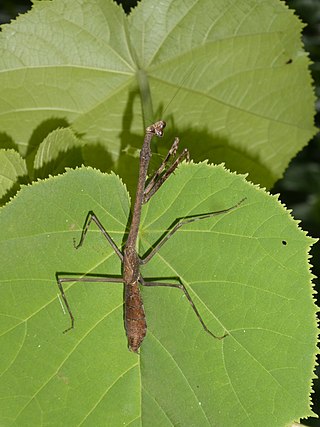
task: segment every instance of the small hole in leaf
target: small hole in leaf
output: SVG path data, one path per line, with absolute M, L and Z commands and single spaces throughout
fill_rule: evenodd
M 287 245 L 287 241 L 283 240 L 282 239 L 282 243 L 284 246 Z

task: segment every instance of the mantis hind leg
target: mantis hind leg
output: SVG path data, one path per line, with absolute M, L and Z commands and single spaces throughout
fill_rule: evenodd
M 220 340 L 224 338 L 229 334 L 227 333 L 221 336 L 218 336 L 212 333 L 206 325 L 201 316 L 190 295 L 186 288 L 182 283 L 176 284 L 172 283 L 156 282 L 150 282 L 146 281 L 142 278 L 140 278 L 139 282 L 140 281 L 141 285 L 148 287 L 156 287 L 154 286 L 168 287 L 180 289 L 182 291 L 183 291 L 189 302 L 193 310 L 205 331 L 206 332 L 214 338 Z
M 100 282 L 123 283 L 123 279 L 118 277 L 77 277 L 79 278 L 71 277 L 66 277 L 60 278 L 56 273 L 56 277 L 61 296 L 70 317 L 71 323 L 70 327 L 64 330 L 63 333 L 65 333 L 74 328 L 75 320 L 69 304 L 65 293 L 63 287 L 63 283 L 72 282 L 92 282 L 90 283 Z

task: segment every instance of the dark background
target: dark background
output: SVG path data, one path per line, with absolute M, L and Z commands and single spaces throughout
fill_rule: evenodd
M 313 237 L 320 238 L 320 135 L 318 134 L 291 162 L 285 174 L 284 178 L 278 181 L 272 190 L 272 193 L 280 193 L 280 199 L 288 208 L 292 209 L 295 218 L 301 220 L 301 227 Z M 316 98 L 316 126 L 319 127 L 320 121 L 320 0 L 286 0 L 286 4 L 293 9 L 306 25 L 303 34 L 303 41 L 313 63 L 310 67 L 314 82 Z M 32 5 L 31 1 L 23 0 L 2 0 L 0 4 L 0 24 L 8 22 L 19 14 L 27 11 Z M 320 241 L 312 249 L 312 255 L 313 273 L 320 278 Z M 314 412 L 320 414 L 320 381 L 315 379 L 314 386 L 315 393 L 311 396 L 314 403 Z M 137 4 L 137 0 L 117 0 L 117 3 L 122 4 L 126 13 Z M 320 426 L 319 419 L 310 418 L 303 423 L 310 426 Z M 320 290 L 320 279 L 315 279 L 315 284 L 318 294 Z M 320 376 L 319 366 L 316 373 Z M 319 298 L 317 294 L 318 302 L 319 306 Z

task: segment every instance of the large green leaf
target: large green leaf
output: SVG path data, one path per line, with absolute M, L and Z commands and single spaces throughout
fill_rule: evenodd
M 125 188 L 117 177 L 86 168 L 77 169 L 23 188 L 12 202 L 0 210 L 0 256 L 2 260 L 0 296 L 1 340 L 0 425 L 5 426 L 142 426 L 217 426 L 244 425 L 277 427 L 311 414 L 309 397 L 316 347 L 316 324 L 307 254 L 311 241 L 276 199 L 223 167 L 200 163 L 181 166 L 144 208 L 140 234 L 139 248 L 141 255 L 153 245 L 177 217 L 225 209 L 246 196 L 247 200 L 234 211 L 185 226 L 176 233 L 143 269 L 143 275 L 169 281 L 180 276 L 209 328 L 216 334 L 229 333 L 221 342 L 206 334 L 183 294 L 178 289 L 162 288 L 142 288 L 149 331 L 138 356 L 127 350 L 123 321 L 123 290 L 121 284 L 97 283 L 70 283 L 66 293 L 76 319 L 76 329 L 66 334 L 61 333 L 69 324 L 68 315 L 64 316 L 59 303 L 55 274 L 83 273 L 117 275 L 121 273 L 120 262 L 101 233 L 92 225 L 83 247 L 75 251 L 72 238 L 78 239 L 88 210 L 93 210 L 119 246 L 124 242 L 129 213 L 129 198 Z
M 111 0 L 36 1 L 31 11 L 3 28 L 0 37 L 0 129 L 10 141 L 14 139 L 22 155 L 33 153 L 46 135 L 53 129 L 70 124 L 92 146 L 87 163 L 100 166 L 102 148 L 112 160 L 124 157 L 123 150 L 128 145 L 140 146 L 143 128 L 139 92 L 143 100 L 143 108 L 148 124 L 156 119 L 169 119 L 179 129 L 171 131 L 182 138 L 196 160 L 208 158 L 216 162 L 224 161 L 231 169 L 249 173 L 252 180 L 269 187 L 282 175 L 290 160 L 308 141 L 314 132 L 313 121 L 313 95 L 308 67 L 309 61 L 301 45 L 300 36 L 302 25 L 298 18 L 279 0 L 189 0 L 164 0 L 160 2 L 142 1 L 127 18 L 121 8 Z M 151 87 L 151 97 L 158 116 L 168 106 L 162 117 L 153 117 L 147 85 Z M 124 158 L 124 167 L 119 166 L 119 172 L 124 175 L 128 168 Z

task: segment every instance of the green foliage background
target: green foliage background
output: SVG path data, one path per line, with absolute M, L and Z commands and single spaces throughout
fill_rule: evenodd
M 308 141 L 315 132 L 312 117 L 313 94 L 307 69 L 309 61 L 301 46 L 299 35 L 302 26 L 298 19 L 278 1 L 256 3 L 250 0 L 236 4 L 232 1 L 217 4 L 195 1 L 188 6 L 178 2 L 146 3 L 134 9 L 128 18 L 111 0 L 98 2 L 90 1 L 85 3 L 37 2 L 31 13 L 3 28 L 2 33 L 0 83 L 2 87 L 1 108 L 2 112 L 0 137 L 4 148 L 15 148 L 26 161 L 29 180 L 46 176 L 34 161 L 37 151 L 42 149 L 43 140 L 59 127 L 71 127 L 86 144 L 81 149 L 76 142 L 71 156 L 65 156 L 66 149 L 56 152 L 54 173 L 62 172 L 66 166 L 85 163 L 103 170 L 116 170 L 124 180 L 133 195 L 133 160 L 127 150 L 129 146 L 139 149 L 144 127 L 165 115 L 168 123 L 167 144 L 162 147 L 162 152 L 166 152 L 174 136 L 178 135 L 189 149 L 194 160 L 199 161 L 206 158 L 215 163 L 224 162 L 229 169 L 248 174 L 251 181 L 270 188 L 283 174 L 290 160 Z M 161 111 L 171 103 L 167 114 Z M 305 88 L 301 97 L 301 87 Z
M 53 408 L 51 399 L 48 399 L 55 395 L 61 399 L 61 384 L 65 384 L 65 395 L 61 401 L 68 401 L 68 416 L 70 416 L 70 423 L 75 421 L 76 415 L 70 408 L 76 408 L 80 403 L 75 396 L 80 396 L 82 389 L 86 396 L 90 396 L 94 402 L 105 388 L 107 383 L 101 381 L 101 372 L 106 372 L 104 364 L 107 361 L 112 367 L 119 369 L 118 372 L 126 372 L 127 373 L 119 378 L 125 379 L 117 384 L 117 387 L 113 388 L 118 398 L 128 393 L 128 384 L 131 386 L 133 391 L 138 389 L 142 384 L 136 381 L 142 377 L 145 385 L 142 390 L 142 397 L 145 421 L 149 418 L 154 421 L 154 415 L 160 407 L 168 409 L 165 417 L 164 413 L 158 413 L 159 425 L 166 425 L 168 413 L 171 417 L 177 406 L 183 407 L 188 393 L 182 381 L 178 388 L 180 392 L 179 395 L 174 397 L 173 400 L 170 398 L 169 390 L 167 391 L 163 388 L 163 383 L 154 382 L 154 366 L 158 366 L 169 378 L 176 369 L 162 352 L 165 348 L 171 348 L 171 355 L 175 348 L 179 349 L 179 353 L 175 355 L 176 360 L 179 360 L 179 368 L 188 379 L 191 392 L 199 398 L 195 400 L 195 404 L 198 405 L 198 410 L 179 414 L 180 417 L 186 416 L 185 426 L 186 422 L 190 421 L 194 415 L 197 423 L 205 413 L 205 418 L 208 417 L 208 411 L 206 408 L 214 408 L 215 417 L 217 417 L 221 407 L 229 407 L 225 399 L 219 403 L 219 397 L 224 396 L 223 391 L 226 383 L 221 375 L 224 372 L 223 366 L 220 366 L 221 356 L 228 356 L 228 347 L 224 348 L 221 354 L 217 348 L 213 353 L 207 354 L 211 358 L 214 355 L 216 366 L 209 377 L 212 388 L 204 378 L 208 381 L 208 371 L 213 368 L 211 363 L 207 367 L 204 362 L 200 368 L 198 365 L 192 365 L 200 359 L 203 361 L 206 360 L 204 349 L 207 348 L 207 343 L 202 342 L 204 338 L 194 326 L 187 326 L 193 322 L 192 313 L 188 314 L 188 321 L 183 316 L 179 323 L 176 312 L 174 317 L 170 316 L 167 313 L 163 316 L 161 311 L 157 310 L 159 298 L 165 298 L 165 306 L 172 305 L 173 308 L 181 304 L 182 297 L 171 292 L 164 297 L 161 291 L 151 293 L 145 301 L 148 313 L 151 315 L 148 317 L 150 323 L 149 334 L 141 353 L 141 363 L 131 357 L 135 355 L 125 354 L 120 350 L 124 345 L 123 330 L 121 328 L 121 297 L 117 289 L 114 293 L 109 288 L 106 292 L 105 287 L 94 286 L 95 290 L 73 287 L 72 293 L 76 292 L 77 294 L 72 302 L 79 311 L 79 322 L 85 318 L 85 328 L 87 328 L 87 333 L 83 330 L 78 332 L 86 334 L 81 338 L 77 335 L 69 340 L 75 340 L 67 343 L 72 346 L 73 344 L 80 349 L 80 352 L 71 351 L 71 347 L 64 350 L 60 356 L 70 360 L 70 363 L 63 363 L 62 369 L 58 370 L 58 375 L 47 383 L 44 383 L 43 389 L 46 392 L 38 395 L 31 405 L 26 406 L 19 420 L 19 425 L 22 425 L 26 421 L 29 423 L 32 418 L 35 423 L 37 415 L 39 413 L 37 405 L 43 409 L 45 407 L 52 411 L 50 415 L 57 425 L 61 413 L 61 404 L 59 402 Z M 34 333 L 30 336 L 30 331 L 25 338 L 23 338 L 23 329 L 21 329 L 22 335 L 16 342 L 26 340 L 27 346 L 24 347 L 24 352 L 17 354 L 16 361 L 18 357 L 26 358 L 22 366 L 26 368 L 25 362 L 31 354 L 32 357 L 30 363 L 32 364 L 33 357 L 35 357 L 34 346 L 38 346 L 39 354 L 38 356 L 46 359 L 49 366 L 56 369 L 57 363 L 59 364 L 59 356 L 54 354 L 52 360 L 49 361 L 48 354 L 51 354 L 52 350 L 59 348 L 61 352 L 61 345 L 58 343 L 46 343 L 47 328 L 40 325 L 46 325 L 49 322 L 51 328 L 63 329 L 62 322 L 64 319 L 57 320 L 59 314 L 51 314 L 52 307 L 55 311 L 57 307 L 55 304 L 52 305 L 53 299 L 50 301 L 50 309 L 43 311 L 40 308 L 43 304 L 47 304 L 47 293 L 41 285 L 49 278 L 51 287 L 51 280 L 58 268 L 57 265 L 68 265 L 72 271 L 79 272 L 79 265 L 83 266 L 83 272 L 91 271 L 105 273 L 107 271 L 119 273 L 120 270 L 114 270 L 114 260 L 110 251 L 111 258 L 109 260 L 108 249 L 102 240 L 101 245 L 98 242 L 102 237 L 96 236 L 92 244 L 88 245 L 85 252 L 81 254 L 78 252 L 75 254 L 71 246 L 68 256 L 64 250 L 61 254 L 54 248 L 67 247 L 76 231 L 79 235 L 83 218 L 88 210 L 88 205 L 98 211 L 100 208 L 104 214 L 102 213 L 102 218 L 108 223 L 108 230 L 110 229 L 120 245 L 126 227 L 126 216 L 119 222 L 122 213 L 128 212 L 129 204 L 126 194 L 119 187 L 119 183 L 114 182 L 111 187 L 116 194 L 124 194 L 119 198 L 120 201 L 119 212 L 116 211 L 114 206 L 105 206 L 105 197 L 103 195 L 107 194 L 107 191 L 102 191 L 102 186 L 107 184 L 98 184 L 96 190 L 92 193 L 100 195 L 96 200 L 91 196 L 91 190 L 84 190 L 86 181 L 81 181 L 86 175 L 81 176 L 78 171 L 80 180 L 75 179 L 75 176 L 70 171 L 64 185 L 67 183 L 67 179 L 71 179 L 68 187 L 70 191 L 69 198 L 62 192 L 63 197 L 69 200 L 70 222 L 68 232 L 66 233 L 66 224 L 63 224 L 66 212 L 60 218 L 59 213 L 57 213 L 55 207 L 64 204 L 54 200 L 57 188 L 53 187 L 51 191 L 49 182 L 43 184 L 43 187 L 34 188 L 34 193 L 30 192 L 28 204 L 24 198 L 26 193 L 22 193 L 12 206 L 12 215 L 8 217 L 8 226 L 4 228 L 9 232 L 14 232 L 19 242 L 22 234 L 25 242 L 27 238 L 30 244 L 30 254 L 37 235 L 33 229 L 29 234 L 26 232 L 25 224 L 22 224 L 23 228 L 21 230 L 17 230 L 18 218 L 14 221 L 15 227 L 10 226 L 15 214 L 15 208 L 18 214 L 19 210 L 17 207 L 19 203 L 24 209 L 28 208 L 28 215 L 30 216 L 35 207 L 34 217 L 38 217 L 43 208 L 44 217 L 38 223 L 39 237 L 43 242 L 34 246 L 40 248 L 42 244 L 43 251 L 51 261 L 42 265 L 43 277 L 32 275 L 32 270 L 26 275 L 29 268 L 21 263 L 20 267 L 24 281 L 29 274 L 29 284 L 36 277 L 40 278 L 41 284 L 35 282 L 33 289 L 36 293 L 36 303 L 39 305 L 40 323 L 36 315 L 34 324 L 36 329 L 29 329 Z M 135 153 L 134 147 L 126 152 L 127 158 L 124 158 L 122 152 L 119 152 L 118 148 L 114 152 L 116 156 L 113 155 L 111 150 L 111 155 L 107 164 L 105 162 L 105 151 L 92 145 L 90 150 L 85 151 L 81 132 L 90 128 L 90 120 L 97 116 L 88 117 L 87 120 L 78 120 L 74 127 L 79 132 L 77 136 L 67 128 L 62 131 L 53 132 L 44 139 L 50 127 L 64 126 L 69 123 L 62 123 L 61 121 L 49 122 L 49 128 L 38 129 L 31 139 L 34 142 L 34 147 L 38 150 L 27 153 L 27 161 L 25 165 L 21 163 L 21 159 L 12 160 L 15 155 L 13 150 L 3 153 L 3 164 L 9 165 L 15 165 L 14 172 L 11 177 L 10 171 L 7 173 L 9 183 L 3 185 L 3 194 L 8 196 L 7 189 L 11 187 L 10 182 L 15 182 L 16 177 L 13 175 L 20 176 L 21 183 L 26 177 L 26 173 L 31 179 L 35 177 L 46 177 L 49 173 L 59 173 L 66 165 L 75 166 L 84 160 L 90 164 L 92 160 L 92 151 L 97 150 L 94 156 L 95 163 L 99 157 L 104 159 L 101 169 L 104 170 L 112 166 L 120 153 L 117 169 L 124 176 L 128 184 L 134 181 L 130 175 L 134 169 L 132 153 Z M 174 131 L 180 135 L 187 146 L 190 146 L 194 158 L 199 159 L 212 156 L 215 161 L 226 158 L 232 168 L 245 171 L 251 170 L 251 178 L 270 187 L 272 184 L 285 171 L 286 161 L 281 165 L 275 165 L 274 159 L 270 158 L 272 167 L 266 173 L 259 166 L 257 170 L 255 167 L 257 162 L 251 161 L 244 161 L 244 158 L 239 162 L 236 155 L 234 160 L 230 154 L 232 150 L 219 151 L 220 144 L 226 142 L 216 135 L 213 141 L 206 129 L 191 131 L 187 111 L 188 110 L 187 94 L 182 93 L 178 95 L 172 108 L 172 118 L 176 108 L 181 110 L 182 106 L 186 112 L 186 131 L 183 128 L 183 119 L 179 120 L 179 130 Z M 268 383 L 268 392 L 275 385 L 266 382 L 269 377 L 263 380 L 259 368 L 250 367 L 250 373 L 249 374 L 244 371 L 250 365 L 241 351 L 241 345 L 245 342 L 245 346 L 249 350 L 250 342 L 256 344 L 258 339 L 262 339 L 261 329 L 253 341 L 245 339 L 245 335 L 242 335 L 239 343 L 242 343 L 237 350 L 236 358 L 234 352 L 236 347 L 232 346 L 229 361 L 233 366 L 229 366 L 225 372 L 232 373 L 231 377 L 233 385 L 235 380 L 244 385 L 243 376 L 249 377 L 256 371 L 259 392 L 256 389 L 253 397 L 243 390 L 235 394 L 241 399 L 245 394 L 251 403 L 260 396 L 263 400 L 261 408 L 266 408 L 267 397 L 262 398 L 263 394 L 259 388 Z M 294 239 L 296 245 L 300 239 L 297 236 L 292 240 L 292 236 L 288 230 L 289 222 L 281 228 L 281 222 L 279 224 L 281 231 L 276 231 L 273 226 L 269 229 L 269 219 L 274 215 L 270 214 L 270 210 L 266 210 L 267 217 L 264 219 L 264 212 L 255 209 L 255 206 L 252 205 L 256 198 L 266 197 L 252 188 L 241 189 L 242 180 L 235 180 L 232 186 L 229 205 L 235 199 L 231 197 L 237 186 L 239 186 L 240 191 L 250 195 L 250 214 L 244 217 L 252 221 L 251 227 L 256 227 L 254 220 L 258 223 L 263 222 L 264 225 L 261 230 L 267 234 L 263 237 L 264 240 L 266 236 L 270 237 L 270 233 L 274 232 L 276 237 L 285 235 L 285 242 L 290 242 L 290 251 L 283 252 L 284 246 L 278 248 L 283 255 L 284 252 L 294 261 L 292 250 L 294 251 L 294 246 L 291 247 Z M 175 273 L 183 278 L 192 289 L 196 289 L 196 283 L 192 284 L 195 279 L 187 276 L 185 265 L 179 266 L 179 260 L 188 259 L 190 262 L 197 259 L 197 253 L 194 254 L 188 251 L 186 257 L 180 257 L 173 261 L 171 268 L 168 269 L 168 263 L 171 262 L 173 254 L 177 253 L 181 248 L 190 248 L 193 246 L 188 243 L 188 240 L 193 242 L 197 233 L 195 234 L 182 233 L 180 239 L 183 239 L 184 235 L 187 241 L 181 243 L 178 238 L 176 242 L 173 240 L 171 250 L 169 246 L 167 256 L 165 251 L 154 265 L 154 271 L 150 270 L 150 275 L 161 272 L 161 277 Z M 178 191 L 178 185 L 179 176 L 184 173 L 179 171 L 175 184 L 167 187 L 167 195 L 160 192 L 157 199 L 158 204 L 150 204 L 145 213 L 144 221 L 142 226 L 141 250 L 146 250 L 155 240 L 163 228 L 168 226 L 169 220 L 163 218 L 163 225 L 156 223 L 156 228 L 148 230 L 147 224 L 153 224 L 152 209 L 156 219 L 158 219 L 159 202 L 163 207 L 161 210 L 162 213 L 166 210 L 164 208 L 170 204 L 168 201 L 163 201 L 163 197 L 172 197 L 174 200 Z M 209 304 L 209 312 L 220 318 L 218 324 L 221 323 L 221 316 L 226 316 L 222 324 L 226 324 L 228 316 L 230 315 L 230 321 L 238 311 L 232 307 L 236 307 L 238 302 L 239 294 L 234 295 L 235 299 L 234 303 L 232 302 L 233 295 L 212 294 L 212 290 L 209 293 L 203 293 L 203 290 L 194 291 L 200 304 Z M 84 400 L 80 402 L 84 413 L 87 413 L 89 423 L 92 422 L 91 416 L 95 416 L 95 425 L 105 422 L 105 418 L 103 418 L 107 412 L 113 424 L 117 418 L 112 419 L 113 413 L 116 417 L 120 407 L 123 409 L 125 402 L 117 401 L 120 406 L 117 408 L 115 405 L 116 400 L 111 399 L 113 401 L 113 407 L 106 407 L 105 404 L 107 401 L 102 400 L 96 405 L 94 413 L 87 410 L 85 405 L 88 404 L 89 409 L 91 403 Z M 270 366 L 267 369 L 270 373 L 275 369 L 281 374 L 281 357 L 285 357 L 289 348 L 284 344 L 285 338 L 283 334 L 280 340 L 276 342 L 267 334 L 263 336 L 263 346 L 259 348 L 277 348 L 280 357 L 276 358 L 267 353 L 264 356 L 277 364 L 272 367 Z M 218 220 L 218 222 L 211 225 L 214 232 L 214 239 L 210 243 L 202 241 L 197 247 L 207 247 L 219 243 L 216 249 L 213 247 L 212 253 L 221 253 L 223 246 L 229 242 L 225 242 L 223 222 L 228 221 L 228 218 Z M 290 419 L 290 417 L 299 417 L 299 414 L 306 413 L 306 407 L 301 407 L 299 410 L 294 401 L 290 402 L 290 398 L 277 389 L 277 385 L 274 392 L 280 394 L 285 401 L 277 400 L 281 404 L 281 413 L 283 420 Z M 34 313 L 34 294 L 31 296 L 28 293 L 28 288 L 19 288 L 19 308 L 23 320 L 23 313 L 29 309 L 29 314 Z M 154 94 L 156 98 L 164 92 L 169 100 L 178 84 L 181 84 L 181 72 L 179 72 L 179 64 L 173 63 L 172 70 L 177 70 L 177 81 L 173 84 L 173 92 L 167 87 L 165 91 L 161 86 L 152 88 L 152 97 Z M 188 337 L 192 341 L 186 346 L 185 339 L 182 339 L 181 345 L 176 345 L 177 336 L 165 333 L 172 328 L 172 323 L 184 324 L 185 331 L 182 338 Z M 303 319 L 301 319 L 301 326 L 305 320 L 308 312 L 311 317 L 308 320 L 311 326 L 315 320 L 311 305 L 305 314 L 302 309 L 303 303 L 294 308 L 291 307 L 291 312 L 284 309 L 283 314 L 287 316 L 290 313 L 295 316 L 299 311 Z M 128 133 L 123 135 L 124 140 L 131 140 L 137 148 L 141 145 L 141 137 L 138 134 L 140 132 L 141 124 L 136 124 L 131 128 L 131 134 Z M 78 380 L 77 391 L 73 395 L 69 393 L 68 379 L 79 376 L 77 369 L 86 366 L 86 375 Z M 238 324 L 239 332 L 246 330 L 242 323 L 244 319 L 248 320 L 248 300 L 251 301 L 254 298 L 251 293 L 243 301 L 243 318 L 240 316 L 235 324 Z M 181 215 L 185 215 L 191 208 L 185 203 L 186 197 L 182 197 L 181 201 L 178 200 L 170 214 L 173 220 L 181 208 Z M 297 343 L 294 343 L 292 352 L 293 357 L 295 350 L 298 354 L 304 351 L 305 348 L 312 346 L 314 341 L 314 333 L 311 333 L 310 337 L 305 336 L 300 350 L 297 347 Z M 234 238 L 230 242 L 237 246 L 226 248 L 226 255 L 239 251 L 238 259 L 241 258 L 245 260 L 244 247 L 238 245 Z M 238 233 L 244 229 L 243 218 L 239 211 L 234 218 L 238 218 L 236 222 L 231 221 L 225 224 L 228 230 L 230 227 L 239 227 Z M 132 415 L 141 403 L 135 394 L 137 400 L 131 399 L 125 415 L 129 417 L 127 419 L 132 420 Z M 248 407 L 244 402 L 240 402 L 239 408 L 243 407 L 238 411 L 233 407 L 233 410 L 228 413 L 227 420 L 230 422 L 234 416 L 236 421 L 244 408 Z M 82 209 L 79 207 L 76 209 L 74 203 L 77 203 L 79 191 L 85 191 L 91 203 L 85 203 L 85 199 L 82 199 L 84 205 Z M 297 399 L 300 400 L 302 395 L 307 395 L 308 390 L 303 390 L 307 380 L 301 378 L 301 387 L 296 384 Z M 46 207 L 43 205 L 32 206 L 32 200 L 40 200 L 35 194 L 42 188 L 44 193 L 42 197 L 46 201 Z M 219 179 L 218 179 L 219 168 L 214 169 L 212 177 L 212 189 L 219 188 Z M 119 223 L 122 222 L 121 229 L 114 228 L 107 213 L 113 212 L 114 219 L 117 219 Z M 14 249 L 11 253 L 15 253 L 15 258 L 12 258 L 13 262 L 23 258 L 22 254 L 19 256 L 19 247 L 24 247 L 25 252 L 25 246 L 12 246 Z M 43 381 L 49 370 L 44 370 L 41 377 L 41 372 L 37 372 L 37 380 L 33 385 L 36 390 L 38 386 L 37 381 Z M 197 278 L 201 277 L 201 264 L 197 270 L 196 265 L 193 265 L 193 269 L 188 269 L 189 276 L 193 271 Z M 216 301 L 222 301 L 226 298 L 230 302 L 227 312 L 224 306 L 221 306 L 221 313 Z M 246 417 L 250 417 L 251 422 L 261 425 L 261 419 L 256 419 L 253 410 L 252 413 L 246 413 Z M 278 414 L 277 420 L 269 420 L 265 417 L 266 425 L 282 425 Z M 115 135 L 109 135 L 104 134 L 99 136 L 114 145 Z M 275 246 L 277 242 L 276 238 L 272 243 L 270 240 L 270 247 L 265 247 L 265 250 L 269 253 L 276 251 Z M 201 425 L 214 425 L 218 418 L 211 420 L 210 417 L 201 421 Z M 277 271 L 268 265 L 266 271 L 255 270 L 262 278 L 263 274 L 269 275 L 272 270 Z M 198 356 L 194 359 L 194 353 L 191 350 L 192 347 L 194 349 L 195 342 L 197 343 L 200 338 Z M 198 143 L 195 146 L 194 141 L 206 141 L 203 147 L 208 147 L 211 141 L 211 151 L 206 148 L 205 152 Z M 298 372 L 302 373 L 305 366 L 297 368 L 297 373 L 289 374 L 290 378 L 295 378 L 298 381 Z M 296 407 L 297 415 L 289 412 L 286 415 L 285 402 L 289 407 Z M 226 201 L 228 205 L 228 190 L 225 188 L 221 206 L 225 206 Z M 96 386 L 100 383 L 101 390 L 93 390 L 88 394 L 88 388 L 93 382 Z M 213 401 L 209 402 L 208 397 L 213 390 L 219 390 L 219 395 L 215 395 Z M 301 233 L 301 246 L 305 253 L 307 241 Z M 278 209 L 275 214 L 288 218 L 287 214 L 278 207 L 273 209 Z M 306 140 L 314 131 L 311 124 L 305 133 Z M 259 315 L 256 320 L 260 326 L 261 314 L 266 306 L 264 304 L 259 309 Z M 191 168 L 186 176 L 182 179 L 182 183 L 191 178 Z M 194 198 L 197 191 L 193 187 L 192 196 L 187 198 L 194 203 Z M 260 205 L 276 203 L 270 200 L 259 201 Z M 219 204 L 219 194 L 215 194 L 213 190 L 211 194 L 214 194 L 215 200 L 214 202 Z M 96 130 L 93 129 L 91 137 L 93 142 L 97 136 Z M 209 179 L 207 167 L 203 165 L 202 170 L 207 170 L 203 176 Z M 90 179 L 90 186 L 94 185 L 95 179 L 100 179 L 97 176 Z M 96 355 L 92 360 L 93 355 L 92 350 L 86 356 L 86 352 L 96 346 L 94 354 Z M 203 267 L 210 265 L 210 261 L 205 259 L 203 261 Z M 288 154 L 288 160 L 292 156 L 287 147 L 283 150 Z M 108 337 L 108 344 L 101 341 L 101 337 Z M 137 111 L 137 106 L 134 106 L 137 100 L 132 104 L 132 111 Z M 257 360 L 261 360 L 263 353 L 255 355 Z M 290 62 L 292 58 L 289 56 L 285 60 L 288 61 L 288 66 L 293 64 Z M 65 340 L 60 336 L 57 339 L 65 345 Z M 37 265 L 36 257 L 32 262 L 39 270 L 39 265 Z M 236 276 L 240 281 L 241 271 L 236 272 Z M 117 376 L 116 369 L 107 371 Z M 124 130 L 129 125 L 130 120 L 125 121 Z M 285 376 L 281 379 L 278 376 L 277 381 L 279 386 Z M 197 204 L 192 206 L 205 208 L 202 202 L 200 205 Z M 219 265 L 219 259 L 216 259 L 213 265 L 216 266 Z M 219 422 L 224 426 L 227 421 L 222 419 Z M 111 105 L 112 108 L 119 102 L 119 98 L 115 99 L 116 103 Z M 287 288 L 283 294 L 288 296 L 290 293 Z M 184 83 L 186 87 L 191 83 L 187 79 Z M 109 308 L 106 308 L 105 301 L 107 296 Z M 168 102 L 164 97 L 162 102 L 164 106 Z M 6 375 L 12 375 L 9 366 Z M 173 75 L 169 68 L 169 81 Z M 294 322 L 288 322 L 288 326 L 295 326 Z M 282 354 L 279 346 L 284 345 L 283 354 Z M 243 274 L 249 274 L 246 268 L 243 270 Z M 64 148 L 59 148 L 59 144 L 63 142 Z M 275 301 L 270 301 L 270 305 L 274 307 Z M 174 127 L 174 118 L 169 126 Z M 294 285 L 293 277 L 290 282 L 290 286 Z M 95 312 L 93 313 L 90 307 L 95 306 Z M 113 320 L 113 316 L 110 317 L 109 314 L 115 313 L 116 315 Z M 290 362 L 286 360 L 286 367 L 290 366 Z M 122 356 L 121 359 L 117 358 L 120 351 Z M 90 138 L 85 138 L 86 143 L 90 142 Z M 196 102 L 192 102 L 192 107 L 196 107 Z M 129 175 L 125 175 L 131 165 Z M 21 381 L 16 381 L 18 389 Z M 3 142 L 7 144 L 9 141 L 4 138 Z M 20 328 L 14 328 L 14 331 L 19 332 Z M 306 276 L 305 281 L 308 282 L 310 277 Z M 192 80 L 193 69 L 190 75 L 190 80 Z M 290 337 L 293 331 L 287 331 Z M 273 284 L 276 286 L 279 283 L 277 280 Z M 223 287 L 216 292 L 223 292 Z M 237 331 L 232 331 L 235 338 Z M 209 204 L 207 209 L 210 210 L 212 205 Z M 147 111 L 150 117 L 152 110 Z M 52 219 L 53 228 L 49 225 Z M 20 380 L 23 378 L 23 371 L 21 373 Z M 179 382 L 176 376 L 175 379 L 177 385 Z M 54 161 L 50 163 L 47 160 L 54 159 Z M 227 265 L 220 260 L 222 266 Z M 192 379 L 195 372 L 199 373 Z M 51 213 L 48 219 L 48 209 Z M 7 275 L 7 280 L 13 280 Z M 203 276 L 201 282 L 206 282 Z M 177 404 L 179 398 L 182 404 Z M 259 408 L 259 404 L 256 402 L 256 408 Z M 250 250 L 256 252 L 256 249 L 251 248 Z M 7 356 L 9 365 L 10 355 Z M 237 129 L 237 132 L 241 134 L 241 130 Z M 253 132 L 253 139 L 257 138 Z M 68 158 L 66 159 L 65 153 L 68 153 Z M 283 156 L 276 156 L 275 158 L 282 158 Z M 86 301 L 79 305 L 79 301 Z M 300 402 L 306 406 L 307 402 Z M 291 82 L 293 89 L 296 86 Z M 17 296 L 15 296 L 15 303 L 17 302 Z M 292 142 L 292 137 L 287 139 Z M 296 225 L 291 226 L 296 230 Z M 254 292 L 259 292 L 257 287 Z M 19 366 L 19 364 L 14 364 L 14 367 Z M 225 395 L 230 397 L 230 392 Z M 199 70 L 194 72 L 196 76 Z M 115 199 L 115 195 L 109 198 Z M 216 272 L 212 272 L 212 278 Z M 107 325 L 104 319 L 108 319 Z M 197 336 L 193 337 L 194 331 Z M 200 63 L 200 70 L 203 64 Z M 284 283 L 286 282 L 283 280 L 279 282 Z M 140 414 L 137 414 L 137 421 Z M 294 99 L 294 94 L 292 93 L 292 98 Z M 172 138 L 168 137 L 168 142 Z M 196 178 L 193 176 L 192 182 Z M 222 236 L 217 240 L 217 236 Z M 217 281 L 221 284 L 221 279 Z M 71 401 L 67 399 L 67 394 Z M 173 403 L 173 408 L 169 406 Z M 286 245 L 285 250 L 289 249 Z M 161 104 L 158 107 L 161 110 Z M 101 124 L 98 124 L 97 130 Z M 299 135 L 297 141 L 301 138 Z M 108 178 L 114 180 L 114 177 Z M 80 185 L 77 191 L 77 185 Z M 203 227 L 208 231 L 205 225 Z M 55 238 L 58 238 L 55 244 Z M 288 270 L 285 275 L 288 276 Z M 200 370 L 203 369 L 203 375 Z M 306 109 L 302 108 L 305 113 Z M 135 140 L 135 132 L 137 132 Z M 18 148 L 13 144 L 14 148 Z M 21 148 L 23 152 L 23 144 Z M 75 211 L 77 211 L 75 219 Z M 47 235 L 43 234 L 43 230 Z M 65 243 L 61 243 L 63 239 Z M 112 383 L 112 379 L 108 379 Z M 211 303 L 210 298 L 213 298 Z M 134 88 L 132 94 L 135 92 Z M 52 151 L 58 149 L 56 152 Z M 245 280 L 247 282 L 248 276 Z M 205 118 L 201 117 L 205 121 Z
M 314 237 L 320 238 L 320 137 L 319 132 L 302 151 L 291 162 L 283 178 L 278 182 L 271 192 L 276 193 L 280 193 L 281 200 L 289 207 L 293 210 L 294 217 L 301 220 L 302 227 Z M 306 25 L 303 31 L 303 41 L 312 61 L 310 68 L 313 78 L 316 97 L 316 113 L 315 122 L 318 129 L 320 124 L 319 107 L 320 83 L 320 37 L 319 33 L 320 17 L 320 3 L 316 0 L 307 1 L 305 0 L 288 0 L 286 3 L 298 14 Z M 320 288 L 320 283 L 319 279 L 320 275 L 320 245 L 318 241 L 311 250 L 313 270 L 316 277 L 314 280 L 318 305 L 320 304 L 319 296 Z M 318 379 L 314 382 L 314 393 L 312 397 L 315 413 L 320 414 L 320 383 Z M 310 418 L 303 423 L 312 426 L 318 426 L 319 420 L 314 418 Z M 316 371 L 318 378 L 320 375 L 320 370 L 318 365 Z

